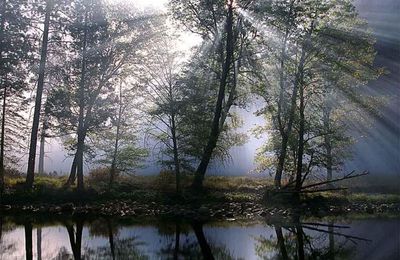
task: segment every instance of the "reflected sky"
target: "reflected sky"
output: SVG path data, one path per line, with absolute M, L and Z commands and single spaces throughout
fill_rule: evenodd
M 274 224 L 261 222 L 255 223 L 223 222 L 205 224 L 199 223 L 158 222 L 143 224 L 122 224 L 116 220 L 104 219 L 84 222 L 82 231 L 81 253 L 82 259 L 129 259 L 174 259 L 204 259 L 204 251 L 207 246 L 215 259 L 267 259 L 298 258 L 299 254 L 303 253 L 305 257 L 317 256 L 323 259 L 327 259 L 333 255 L 341 259 L 396 259 L 399 255 L 399 219 L 372 219 L 348 221 L 324 222 L 315 222 L 306 221 Z M 67 223 L 74 228 L 74 237 L 79 233 L 73 220 L 64 219 L 52 224 L 41 224 L 41 251 L 42 259 L 73 259 L 71 239 L 66 227 Z M 25 231 L 23 225 L 15 224 L 11 221 L 2 219 L 3 228 L 0 246 L 0 259 L 25 259 Z M 32 251 L 33 259 L 37 259 L 38 247 L 37 225 L 33 222 L 32 237 Z M 299 251 L 299 241 L 303 241 L 303 250 Z M 206 240 L 201 240 L 202 235 Z

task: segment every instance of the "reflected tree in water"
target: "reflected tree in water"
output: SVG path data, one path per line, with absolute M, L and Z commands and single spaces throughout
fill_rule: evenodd
M 149 259 L 144 253 L 140 251 L 139 247 L 144 245 L 144 243 L 138 240 L 137 236 L 133 236 L 125 238 L 120 238 L 120 227 L 113 221 L 109 219 L 91 222 L 89 226 L 89 233 L 91 237 L 103 237 L 108 239 L 109 244 L 105 246 L 100 246 L 94 249 L 90 248 L 85 248 L 85 252 L 87 257 L 97 259 L 139 259 Z
M 33 252 L 32 233 L 32 223 L 28 221 L 27 220 L 24 224 L 25 238 L 25 251 L 26 259 L 28 260 L 32 260 L 33 258 Z
M 78 260 L 83 259 L 81 250 L 82 246 L 82 234 L 83 230 L 84 220 L 80 219 L 79 218 L 76 222 L 75 227 L 70 223 L 65 224 L 65 226 L 67 230 L 73 255 L 75 260 Z
M 11 231 L 15 229 L 15 226 L 10 223 L 7 223 L 1 215 L 0 218 L 0 259 L 3 259 L 3 256 L 7 254 L 11 254 L 16 251 L 16 244 L 11 241 L 8 241 L 3 238 L 3 235 L 6 233 Z
M 263 259 L 347 259 L 351 259 L 355 248 L 348 242 L 355 243 L 358 241 L 366 241 L 365 239 L 343 234 L 334 229 L 348 228 L 344 226 L 336 226 L 332 221 L 328 224 L 314 223 L 306 223 L 296 222 L 285 225 L 278 224 L 274 226 L 275 235 L 269 237 L 263 236 L 256 238 L 256 243 L 255 247 L 257 256 Z M 305 230 L 311 231 L 306 233 Z
M 176 222 L 175 225 L 166 225 L 162 224 L 158 226 L 159 230 L 159 234 L 171 238 L 173 237 L 168 244 L 160 249 L 158 255 L 160 259 L 231 259 L 235 259 L 230 253 L 228 249 L 224 246 L 218 246 L 214 243 L 206 239 L 203 229 L 203 223 L 199 222 L 193 222 L 189 225 L 182 223 Z M 192 230 L 196 239 L 192 239 L 190 235 L 189 235 Z
M 42 260 L 42 246 L 41 248 L 42 242 L 42 228 L 40 227 L 38 227 L 36 231 L 37 231 L 37 260 Z

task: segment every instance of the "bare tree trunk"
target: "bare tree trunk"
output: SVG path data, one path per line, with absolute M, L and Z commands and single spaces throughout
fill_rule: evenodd
M 3 217 L 4 216 L 0 215 L 0 246 L 2 244 L 2 240 L 3 228 Z
M 293 124 L 296 107 L 296 105 L 300 80 L 299 74 L 303 70 L 305 61 L 305 52 L 303 48 L 301 58 L 299 64 L 295 82 L 294 82 L 291 99 L 290 109 L 287 127 L 283 132 L 282 137 L 280 152 L 278 158 L 278 163 L 275 176 L 274 183 L 276 189 L 281 189 L 281 180 L 286 158 L 288 141 L 292 131 Z
M 281 149 L 278 156 L 278 165 L 276 169 L 274 183 L 276 188 L 279 189 L 281 186 L 281 182 L 284 166 L 284 162 L 286 155 L 286 150 L 288 138 L 286 138 L 285 125 L 282 109 L 284 101 L 285 81 L 285 77 L 284 70 L 287 53 L 287 44 L 289 33 L 289 23 L 287 23 L 285 34 L 283 42 L 280 56 L 279 81 L 279 86 L 280 90 L 279 95 L 277 115 L 278 125 L 279 130 L 282 140 Z M 288 17 L 291 17 L 293 8 L 294 0 L 290 1 L 290 5 Z
M 32 260 L 33 258 L 33 251 L 32 234 L 32 223 L 31 223 L 27 221 L 24 225 L 25 235 L 25 248 L 26 260 Z
M 4 156 L 5 135 L 5 128 L 6 108 L 6 101 L 7 89 L 5 84 L 4 87 L 3 95 L 2 114 L 2 118 L 1 123 L 2 121 L 1 129 L 0 148 L 0 197 L 2 197 L 4 190 L 5 181 L 4 174 L 5 176 Z
M 113 156 L 111 165 L 110 174 L 109 187 L 111 188 L 112 185 L 114 181 L 116 172 L 116 165 L 118 153 L 119 140 L 120 136 L 120 129 L 122 113 L 123 109 L 122 98 L 122 82 L 120 83 L 119 92 L 119 107 L 117 123 L 116 136 L 115 140 Z
M 42 229 L 38 227 L 37 230 L 37 260 L 41 260 L 42 258 L 42 250 L 41 246 L 42 242 Z
M 35 104 L 35 108 L 33 120 L 33 124 L 31 134 L 29 154 L 26 181 L 26 188 L 30 190 L 33 186 L 34 180 L 35 162 L 37 142 L 41 107 L 43 89 L 44 85 L 45 69 L 47 57 L 48 38 L 49 32 L 50 19 L 50 15 L 52 8 L 52 0 L 47 0 L 46 5 L 44 27 L 42 44 L 41 57 L 39 69 L 39 75 L 37 89 Z
M 77 161 L 77 156 L 75 152 L 74 158 L 72 163 L 69 177 L 66 183 L 65 184 L 66 187 L 68 187 L 75 183 L 76 177 Z
M 231 66 L 233 59 L 234 48 L 233 47 L 233 0 L 228 0 L 228 14 L 226 22 L 226 30 L 227 34 L 226 45 L 226 54 L 225 61 L 222 67 L 222 73 L 220 81 L 218 96 L 215 109 L 214 116 L 211 127 L 210 135 L 206 146 L 203 153 L 201 161 L 196 171 L 194 180 L 192 186 L 193 188 L 198 189 L 202 188 L 204 177 L 213 152 L 216 146 L 220 132 L 220 120 L 223 108 L 223 103 L 225 96 L 225 91 Z
M 44 166 L 45 148 L 45 144 L 47 125 L 47 117 L 45 114 L 42 126 L 41 137 L 40 141 L 39 158 L 39 162 L 38 173 L 42 175 L 43 173 L 44 175 Z
M 173 152 L 175 169 L 176 181 L 176 192 L 179 193 L 180 193 L 180 164 L 179 160 L 178 147 L 176 133 L 176 128 L 175 117 L 174 113 L 171 117 L 171 132 L 173 144 Z
M 88 14 L 86 9 L 85 14 L 83 42 L 82 55 L 81 73 L 81 77 L 79 91 L 79 116 L 78 120 L 77 141 L 76 161 L 77 167 L 77 180 L 78 178 L 77 189 L 79 191 L 84 191 L 83 168 L 83 163 L 84 143 L 85 139 L 84 120 L 84 110 L 85 100 L 84 96 L 85 92 L 85 82 L 86 66 L 87 32 L 87 24 Z
M 332 146 L 332 142 L 330 134 L 330 109 L 329 107 L 325 107 L 323 111 L 323 122 L 326 133 L 324 136 L 324 143 L 326 151 L 326 159 L 327 181 L 331 181 L 333 176 L 333 163 Z M 333 186 L 330 182 L 327 187 L 332 188 Z
M 297 96 L 299 87 L 303 87 L 304 75 L 304 70 L 306 58 L 306 53 L 309 47 L 310 41 L 311 36 L 314 29 L 314 21 L 312 21 L 308 32 L 306 38 L 304 45 L 302 47 L 301 55 L 297 69 L 297 71 L 292 93 L 289 116 L 287 127 L 282 136 L 282 141 L 281 146 L 280 153 L 278 157 L 278 163 L 274 183 L 276 189 L 280 189 L 281 185 L 281 180 L 285 162 L 287 151 L 287 146 L 289 138 L 292 132 L 294 117 L 296 109 Z
M 5 127 L 6 107 L 7 85 L 7 74 L 5 77 L 5 81 L 3 84 L 3 95 L 2 114 L 2 118 L 1 122 L 2 122 L 1 130 L 0 151 L 0 203 L 1 201 L 4 190 L 4 176 L 5 172 L 4 161 L 4 149 Z M 0 32 L 0 62 L 2 65 L 3 61 L 2 55 L 3 49 L 3 44 L 5 21 L 5 14 L 6 12 L 5 1 L 1 1 L 1 11 Z
M 300 84 L 299 93 L 299 97 L 300 101 L 299 112 L 300 116 L 299 117 L 299 125 L 298 148 L 297 157 L 296 178 L 296 184 L 295 188 L 297 192 L 301 190 L 302 182 L 303 163 L 304 147 L 304 141 L 305 123 L 305 119 L 304 112 L 305 108 L 304 97 L 304 87 L 302 83 Z

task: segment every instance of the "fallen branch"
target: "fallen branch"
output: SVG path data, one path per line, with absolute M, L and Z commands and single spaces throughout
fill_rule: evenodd
M 353 171 L 341 178 L 333 180 L 321 182 L 308 185 L 301 187 L 302 190 L 305 189 L 313 187 L 320 186 L 326 184 L 332 183 L 344 180 L 359 177 L 364 176 L 370 174 L 367 172 L 366 171 L 360 174 L 352 175 L 355 172 Z
M 288 190 L 278 191 L 278 193 L 314 193 L 318 192 L 333 191 L 343 190 L 347 190 L 349 188 L 329 188 L 325 189 L 309 190 L 302 190 L 298 191 L 294 190 Z

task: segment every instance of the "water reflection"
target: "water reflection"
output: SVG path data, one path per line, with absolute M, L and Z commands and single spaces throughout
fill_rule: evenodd
M 320 223 L 305 223 L 297 222 L 292 225 L 287 225 L 283 226 L 279 224 L 274 225 L 276 235 L 274 239 L 270 237 L 267 238 L 262 236 L 257 239 L 256 251 L 259 258 L 270 259 L 268 255 L 275 253 L 274 259 L 328 259 L 353 259 L 357 252 L 355 245 L 359 242 L 364 242 L 369 243 L 373 241 L 364 238 L 344 234 L 339 231 L 335 231 L 337 228 L 338 230 L 351 228 L 348 226 L 339 226 L 330 221 L 328 224 Z M 311 229 L 311 233 L 306 231 Z
M 386 238 L 391 235 L 396 236 L 399 225 L 399 219 L 375 220 L 339 221 L 320 222 L 311 220 L 307 221 L 296 218 L 289 221 L 272 221 L 264 223 L 217 222 L 213 223 L 170 221 L 142 221 L 130 219 L 92 218 L 57 219 L 51 222 L 44 222 L 34 218 L 0 217 L 0 259 L 363 259 L 376 253 L 371 250 L 379 251 L 379 258 L 390 258 L 399 254 L 399 250 L 395 239 L 390 240 Z M 385 239 L 385 246 L 381 243 Z

